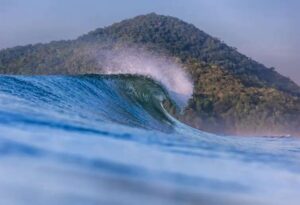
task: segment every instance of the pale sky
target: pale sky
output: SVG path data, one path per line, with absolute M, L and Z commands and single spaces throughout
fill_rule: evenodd
M 20 45 L 25 45 L 30 43 L 47 42 L 52 40 L 73 39 L 91 30 L 108 25 L 126 18 L 130 18 L 142 14 L 153 12 L 161 14 L 174 16 L 193 24 L 209 34 L 222 40 L 230 46 L 237 47 L 239 51 L 268 66 L 273 66 L 281 73 L 291 78 L 300 85 L 300 64 L 298 58 L 300 55 L 300 0 L 0 0 L 0 49 Z

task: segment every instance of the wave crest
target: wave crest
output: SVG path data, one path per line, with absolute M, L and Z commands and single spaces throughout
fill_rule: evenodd
M 147 76 L 153 79 L 162 83 L 167 89 L 171 95 L 177 102 L 181 106 L 186 105 L 188 99 L 192 96 L 193 90 L 193 83 L 189 75 L 185 71 L 183 67 L 173 59 L 162 55 L 155 54 L 148 52 L 144 49 L 140 48 L 138 49 L 131 47 L 123 48 L 107 49 L 103 49 L 97 52 L 97 62 L 101 68 L 101 72 L 105 74 L 135 74 L 140 75 Z

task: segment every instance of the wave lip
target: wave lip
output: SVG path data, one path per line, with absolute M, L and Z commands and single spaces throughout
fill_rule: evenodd
M 193 93 L 193 83 L 190 77 L 182 66 L 173 59 L 163 55 L 158 56 L 148 52 L 144 48 L 125 47 L 120 48 L 110 49 L 109 50 L 101 49 L 97 51 L 96 57 L 98 64 L 101 69 L 100 73 L 107 74 L 126 74 L 139 75 L 146 76 L 155 80 L 163 84 L 166 89 L 177 99 L 179 100 L 181 106 L 184 106 Z

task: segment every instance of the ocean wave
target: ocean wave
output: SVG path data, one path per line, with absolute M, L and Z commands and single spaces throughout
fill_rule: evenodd
M 176 107 L 179 102 L 172 95 L 172 91 L 160 81 L 139 75 L 123 74 L 91 75 L 55 76 L 0 76 L 0 199 L 5 204 L 87 204 L 198 204 L 204 202 L 210 204 L 297 204 L 299 200 L 298 191 L 300 187 L 300 141 L 292 137 L 252 137 L 248 138 L 214 135 L 194 129 L 174 119 L 167 111 L 166 104 Z

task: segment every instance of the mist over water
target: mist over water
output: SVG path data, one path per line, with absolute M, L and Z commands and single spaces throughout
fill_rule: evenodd
M 192 96 L 193 92 L 193 83 L 189 75 L 185 71 L 183 67 L 173 59 L 166 55 L 162 55 L 158 56 L 146 51 L 146 49 L 137 49 L 131 46 L 119 49 L 103 49 L 97 50 L 96 56 L 98 64 L 101 69 L 101 73 L 108 74 L 129 74 L 146 76 L 151 78 L 163 84 L 170 92 L 173 98 L 175 98 L 178 104 L 185 105 L 188 99 Z

